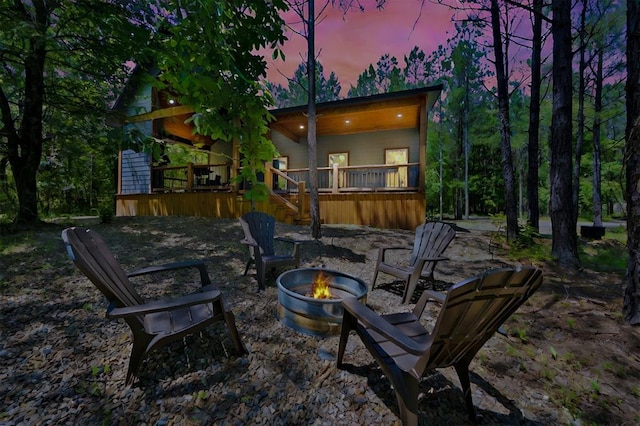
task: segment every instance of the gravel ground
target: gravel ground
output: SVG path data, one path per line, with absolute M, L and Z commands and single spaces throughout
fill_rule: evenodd
M 386 378 L 355 334 L 350 338 L 345 357 L 348 367 L 341 371 L 334 366 L 339 337 L 312 337 L 284 327 L 275 316 L 277 293 L 274 276 L 270 277 L 265 291 L 259 293 L 254 275 L 242 276 L 248 253 L 240 243 L 243 234 L 237 221 L 196 218 L 117 218 L 113 224 L 92 225 L 105 239 L 126 269 L 194 258 L 206 259 L 212 280 L 218 284 L 233 312 L 248 355 L 237 356 L 225 328 L 214 326 L 200 334 L 154 351 L 141 367 L 139 382 L 129 388 L 124 382 L 131 342 L 126 324 L 104 319 L 105 300 L 66 258 L 59 236 L 63 225 L 50 225 L 32 235 L 38 247 L 17 244 L 11 254 L 0 257 L 0 267 L 5 267 L 0 319 L 0 425 L 72 424 L 157 425 L 212 424 L 234 425 L 249 424 L 386 425 L 399 424 L 395 397 Z M 484 424 L 571 424 L 574 418 L 561 402 L 551 398 L 545 384 L 522 368 L 522 361 L 512 351 L 526 351 L 527 342 L 508 335 L 491 338 L 471 365 L 473 399 Z M 378 247 L 412 243 L 413 233 L 351 226 L 323 226 L 323 238 L 313 241 L 306 227 L 278 224 L 276 234 L 301 240 L 302 266 L 331 268 L 371 281 Z M 440 263 L 435 273 L 438 284 L 444 287 L 488 269 L 517 264 L 502 256 L 491 232 L 460 230 L 446 253 L 451 260 Z M 467 424 L 466 411 L 455 372 L 451 368 L 430 372 L 421 383 L 420 424 Z M 198 285 L 195 274 L 180 273 L 169 277 L 144 277 L 135 282 L 141 293 L 150 298 L 187 292 Z M 400 289 L 389 276 L 381 276 L 381 286 L 370 292 L 366 303 L 381 314 L 413 308 L 400 305 Z M 433 326 L 439 308 L 430 305 L 422 319 L 427 327 Z M 522 307 L 523 316 L 537 314 L 532 306 Z M 623 408 L 639 399 L 621 397 Z

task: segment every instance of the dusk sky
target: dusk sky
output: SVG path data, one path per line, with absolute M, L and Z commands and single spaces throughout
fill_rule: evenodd
M 365 12 L 351 11 L 344 16 L 340 9 L 328 7 L 325 13 L 326 17 L 316 27 L 316 55 L 323 66 L 327 78 L 331 70 L 335 72 L 342 87 L 342 94 L 345 95 L 351 85 L 355 85 L 358 77 L 370 63 L 375 66 L 381 55 L 388 53 L 397 58 L 400 68 L 404 65 L 403 57 L 416 45 L 428 55 L 452 36 L 454 31 L 452 19 L 453 11 L 445 6 L 434 4 L 427 1 L 421 9 L 421 0 L 389 0 L 383 9 L 377 11 L 373 1 L 363 1 L 367 7 Z M 306 42 L 303 37 L 289 31 L 287 35 L 289 39 L 284 46 L 286 61 L 279 59 L 272 61 L 268 53 L 269 64 L 268 80 L 286 85 L 286 77 L 291 77 L 297 67 L 306 57 Z M 294 14 L 287 22 L 294 22 L 297 18 Z M 316 2 L 316 9 L 320 7 L 321 2 Z

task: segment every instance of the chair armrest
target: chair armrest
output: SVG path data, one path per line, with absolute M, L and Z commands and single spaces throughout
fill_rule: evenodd
M 442 305 L 446 299 L 446 293 L 430 290 L 424 290 L 420 298 L 416 304 L 413 311 L 414 315 L 419 318 L 422 314 L 429 300 L 433 299 L 438 303 Z
M 197 268 L 200 274 L 201 284 L 203 287 L 211 284 L 210 278 L 209 278 L 206 264 L 201 260 L 193 260 L 189 261 L 185 261 L 167 264 L 163 265 L 151 266 L 132 271 L 127 273 L 128 278 L 154 273 L 165 272 L 175 270 L 190 268 L 192 267 Z
M 107 317 L 115 319 L 131 316 L 138 316 L 158 312 L 173 310 L 179 308 L 208 303 L 212 302 L 221 297 L 221 290 L 211 289 L 206 291 L 194 293 L 166 300 L 152 301 L 139 305 L 118 308 L 114 307 L 110 307 L 107 312 Z
M 274 240 L 280 241 L 288 243 L 295 245 L 299 245 L 299 241 L 283 237 L 274 237 Z
M 449 260 L 449 258 L 440 256 L 441 257 L 425 257 L 419 258 L 426 261 L 435 262 L 447 260 Z
M 241 244 L 248 245 L 254 247 L 258 247 L 258 244 L 255 240 L 247 238 L 245 238 L 240 241 Z
M 414 340 L 407 336 L 399 329 L 389 323 L 372 310 L 353 297 L 348 297 L 342 300 L 342 305 L 344 309 L 345 315 L 350 315 L 362 324 L 387 338 L 392 342 L 404 350 L 414 355 L 421 355 L 429 348 L 430 341 L 426 344 L 417 344 Z
M 274 237 L 274 240 L 292 244 L 293 248 L 292 247 L 293 252 L 293 256 L 298 262 L 299 260 L 299 250 L 300 242 L 298 241 L 283 237 Z
M 380 247 L 379 249 L 380 251 L 395 250 L 411 250 L 412 248 L 413 247 L 395 246 L 388 246 L 386 247 Z
M 410 247 L 392 246 L 388 246 L 386 247 L 380 247 L 378 250 L 378 264 L 385 261 L 385 256 L 387 251 L 396 250 L 403 250 L 407 251 L 413 249 Z

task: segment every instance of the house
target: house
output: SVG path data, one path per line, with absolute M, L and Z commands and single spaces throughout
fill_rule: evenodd
M 434 86 L 317 104 L 317 149 L 320 219 L 324 224 L 352 224 L 394 229 L 412 229 L 424 222 L 426 213 L 425 178 L 428 114 L 440 95 L 443 86 Z M 170 93 L 156 91 L 144 86 L 122 98 L 120 109 L 126 116 L 122 122 L 122 126 L 135 127 L 145 134 L 152 135 L 167 142 L 184 144 L 205 153 L 206 159 L 196 164 L 165 164 L 147 154 L 127 150 L 120 152 L 118 164 L 118 192 L 116 196 L 116 216 L 153 215 L 183 215 L 232 218 L 238 217 L 251 209 L 250 203 L 242 198 L 243 185 L 234 183 L 238 170 L 238 149 L 235 143 L 216 142 L 197 134 L 185 122 L 194 111 L 189 107 L 177 104 Z M 309 217 L 306 105 L 270 111 L 275 119 L 270 125 L 270 136 L 280 155 L 268 166 L 263 180 L 272 189 L 270 201 L 257 203 L 256 208 L 273 215 L 280 221 L 291 223 L 305 223 Z

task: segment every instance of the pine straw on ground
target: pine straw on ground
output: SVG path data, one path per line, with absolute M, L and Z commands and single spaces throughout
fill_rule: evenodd
M 60 239 L 61 225 L 50 225 L 0 238 L 0 425 L 63 424 L 152 424 L 156 425 L 213 424 L 399 424 L 395 397 L 386 378 L 355 335 L 350 338 L 346 354 L 347 370 L 338 370 L 335 365 L 338 337 L 314 338 L 284 327 L 275 316 L 277 293 L 272 275 L 265 292 L 258 292 L 254 275 L 242 276 L 248 252 L 239 242 L 243 234 L 237 221 L 171 217 L 167 218 L 117 218 L 114 223 L 91 226 L 102 235 L 126 269 L 195 258 L 206 259 L 213 282 L 218 284 L 236 317 L 238 328 L 249 354 L 238 357 L 223 325 L 155 351 L 142 366 L 139 380 L 132 388 L 124 384 L 131 342 L 130 331 L 123 322 L 104 319 L 105 299 L 67 258 Z M 578 423 L 639 424 L 640 339 L 638 330 L 624 325 L 620 314 L 623 278 L 613 273 L 567 272 L 548 264 L 539 264 L 545 270 L 545 285 L 505 325 L 506 335 L 495 335 L 483 348 L 471 364 L 473 399 L 484 424 L 520 424 L 537 425 Z M 322 240 L 312 240 L 307 228 L 277 224 L 277 234 L 301 240 L 302 266 L 334 268 L 371 282 L 378 246 L 411 244 L 414 233 L 352 226 L 324 226 Z M 443 288 L 487 269 L 519 264 L 507 258 L 492 233 L 461 229 L 446 253 L 451 260 L 439 264 L 436 271 L 437 284 Z M 466 411 L 455 372 L 448 368 L 430 372 L 421 383 L 420 424 L 467 424 Z M 198 286 L 196 274 L 182 273 L 167 277 L 146 277 L 135 282 L 143 296 L 151 298 L 186 293 Z M 366 302 L 380 314 L 412 308 L 400 305 L 400 287 L 384 274 Z M 430 305 L 422 319 L 427 327 L 433 326 L 439 308 Z

